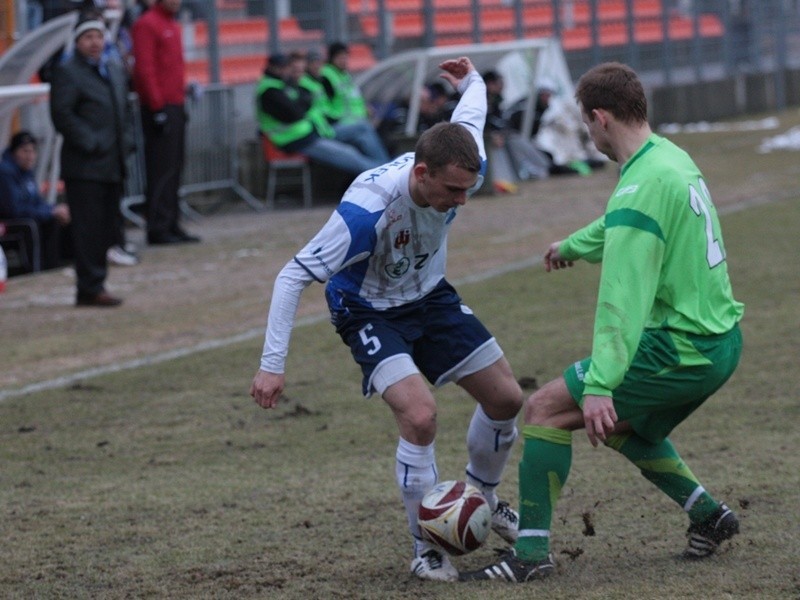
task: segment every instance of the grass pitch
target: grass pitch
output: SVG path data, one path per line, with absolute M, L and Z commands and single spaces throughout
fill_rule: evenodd
M 8 598 L 506 598 L 800 598 L 798 507 L 800 503 L 800 450 L 797 359 L 800 282 L 796 232 L 800 229 L 800 195 L 789 197 L 785 199 L 725 215 L 722 220 L 735 295 L 746 304 L 742 365 L 726 386 L 672 435 L 677 448 L 706 487 L 738 511 L 743 532 L 706 563 L 687 563 L 676 558 L 684 546 L 685 516 L 615 452 L 590 447 L 583 432 L 575 432 L 573 467 L 554 518 L 552 546 L 559 563 L 557 576 L 531 585 L 422 583 L 408 574 L 410 543 L 393 474 L 397 433 L 390 411 L 379 400 L 360 397 L 359 371 L 328 323 L 297 328 L 292 342 L 285 399 L 276 411 L 259 410 L 246 395 L 262 342 L 258 339 L 156 365 L 89 379 L 65 388 L 5 399 L 0 405 L 0 591 Z M 583 264 L 551 275 L 533 267 L 458 287 L 464 298 L 499 339 L 517 375 L 544 383 L 589 350 L 598 268 Z M 437 455 L 442 479 L 461 478 L 466 459 L 463 439 L 474 404 L 454 385 L 437 391 L 440 409 Z M 492 537 L 482 549 L 454 561 L 459 568 L 474 568 L 492 560 L 500 538 Z M 499 492 L 516 504 L 518 443 Z M 686 140 L 715 188 L 700 137 Z M 754 195 L 770 195 L 769 189 L 758 187 Z

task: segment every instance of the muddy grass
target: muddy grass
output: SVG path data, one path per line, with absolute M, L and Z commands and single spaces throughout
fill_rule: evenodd
M 32 383 L 196 345 L 263 328 L 272 284 L 278 271 L 327 219 L 334 205 L 327 204 L 308 211 L 284 210 L 258 213 L 233 200 L 218 211 L 186 225 L 204 239 L 202 244 L 164 247 L 145 247 L 141 230 L 129 229 L 129 240 L 142 246 L 140 266 L 111 268 L 107 289 L 126 300 L 122 308 L 110 309 L 74 308 L 74 274 L 70 268 L 11 280 L 0 298 L 0 326 L 4 341 L 0 350 L 0 390 L 15 390 Z M 523 184 L 516 195 L 475 196 L 460 212 L 449 242 L 448 278 L 453 281 L 543 254 L 549 242 L 559 239 L 601 213 L 616 180 L 616 165 L 612 164 L 588 177 L 564 177 Z M 757 200 L 769 201 L 792 189 L 798 173 L 792 156 L 754 154 L 765 132 L 676 136 L 678 142 L 688 147 L 707 175 L 715 201 L 721 209 Z M 303 296 L 299 317 L 325 312 L 322 286 L 312 286 Z M 782 116 L 783 127 L 790 127 L 800 116 L 792 112 Z

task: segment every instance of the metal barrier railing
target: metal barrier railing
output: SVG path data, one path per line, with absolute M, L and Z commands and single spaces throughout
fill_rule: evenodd
M 187 101 L 187 112 L 188 116 L 186 145 L 187 151 L 180 193 L 182 197 L 193 193 L 225 189 L 230 189 L 255 210 L 262 210 L 266 207 L 238 182 L 238 161 L 233 88 L 225 85 L 213 84 L 204 88 L 202 94 L 198 97 Z
M 179 194 L 181 198 L 181 210 L 192 217 L 197 215 L 185 198 L 190 195 L 203 192 L 230 189 L 255 210 L 262 211 L 267 207 L 238 182 L 238 143 L 236 136 L 233 88 L 223 85 L 209 85 L 202 93 L 187 101 L 186 155 Z M 133 112 L 136 152 L 128 158 L 128 172 L 121 206 L 124 217 L 142 229 L 147 225 L 145 220 L 132 207 L 145 202 L 146 178 L 144 150 L 145 144 L 142 129 L 140 108 L 137 95 L 132 93 L 129 97 Z

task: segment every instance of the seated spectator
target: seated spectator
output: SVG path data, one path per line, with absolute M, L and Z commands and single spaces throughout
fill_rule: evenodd
M 534 117 L 530 136 L 538 149 L 544 153 L 550 162 L 549 171 L 550 175 L 588 174 L 594 169 L 602 168 L 607 160 L 594 146 L 581 120 L 579 109 L 574 101 L 560 97 L 554 84 L 544 80 L 540 85 L 537 93 Z M 509 109 L 508 119 L 512 126 L 518 129 L 522 128 L 522 111 L 524 100 Z
M 285 55 L 277 54 L 270 57 L 264 75 L 256 86 L 256 108 L 260 131 L 269 138 L 272 143 L 283 151 L 301 153 L 314 161 L 356 176 L 385 162 L 365 155 L 353 146 L 335 139 L 335 132 L 323 113 L 314 103 L 312 93 L 287 79 L 289 60 Z
M 68 225 L 71 219 L 68 206 L 62 203 L 51 205 L 41 195 L 35 179 L 34 168 L 37 161 L 37 141 L 28 131 L 20 131 L 13 136 L 0 161 L 0 219 L 32 219 L 37 223 L 39 230 L 40 252 L 42 269 L 51 269 L 61 265 L 61 255 L 60 248 L 65 237 L 63 229 Z
M 434 82 L 425 86 L 420 93 L 420 99 L 419 116 L 417 124 L 417 132 L 421 133 L 440 122 L 445 121 L 449 121 L 453 111 L 458 102 L 458 95 L 448 93 L 447 89 L 443 83 L 439 82 Z
M 489 165 L 492 170 L 492 177 L 497 189 L 513 189 L 513 184 L 520 180 L 539 179 L 547 177 L 549 173 L 549 161 L 545 154 L 535 147 L 533 142 L 512 128 L 502 109 L 504 82 L 503 77 L 495 71 L 488 71 L 483 74 L 487 92 L 487 119 L 486 130 L 490 143 L 486 146 L 489 153 Z
M 384 146 L 375 129 L 367 119 L 354 116 L 345 119 L 335 120 L 330 117 L 328 111 L 330 105 L 323 79 L 315 79 L 308 69 L 309 62 L 306 56 L 299 52 L 294 52 L 289 55 L 289 62 L 286 79 L 292 85 L 306 89 L 311 95 L 312 105 L 317 110 L 324 114 L 333 128 L 334 136 L 336 140 L 353 146 L 363 154 L 381 164 L 388 162 L 390 158 Z
M 368 120 L 369 114 L 366 103 L 360 91 L 354 82 L 348 69 L 349 63 L 349 48 L 345 43 L 335 42 L 328 46 L 327 62 L 320 67 L 319 80 L 325 91 L 327 103 L 324 109 L 326 117 L 334 124 L 339 123 L 345 124 L 363 120 Z

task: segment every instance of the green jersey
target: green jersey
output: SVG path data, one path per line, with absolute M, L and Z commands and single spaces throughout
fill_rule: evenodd
M 569 236 L 560 246 L 559 252 L 565 260 L 585 259 L 590 262 L 603 262 L 596 311 L 590 369 L 584 378 L 585 394 L 610 396 L 623 379 L 633 359 L 643 330 L 649 327 L 672 331 L 676 349 L 681 355 L 681 364 L 701 364 L 707 361 L 683 334 L 714 335 L 730 331 L 742 317 L 744 306 L 733 298 L 718 216 L 702 174 L 686 152 L 657 134 L 651 134 L 646 142 L 622 168 L 619 181 L 601 218 Z

